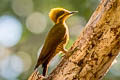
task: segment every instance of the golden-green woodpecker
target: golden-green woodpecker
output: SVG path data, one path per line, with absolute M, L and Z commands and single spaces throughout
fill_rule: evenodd
M 65 9 L 61 8 L 55 8 L 51 9 L 51 10 L 49 14 L 50 19 L 55 23 L 55 24 L 49 32 L 46 38 L 44 45 L 42 49 L 36 65 L 35 68 L 36 69 L 38 68 L 40 64 L 42 64 L 43 70 L 43 76 L 45 76 L 47 72 L 48 66 L 48 65 L 50 61 L 56 54 L 60 52 L 67 53 L 67 49 L 66 51 L 65 47 L 69 39 L 69 33 L 68 28 L 65 22 L 66 19 L 73 14 L 77 12 L 78 11 L 69 11 Z

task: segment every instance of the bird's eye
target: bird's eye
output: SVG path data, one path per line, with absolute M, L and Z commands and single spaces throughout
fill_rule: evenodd
M 65 13 L 64 11 L 61 11 L 56 14 L 56 19 Z
M 62 14 L 60 15 L 64 14 L 64 11 L 60 11 L 59 14 Z

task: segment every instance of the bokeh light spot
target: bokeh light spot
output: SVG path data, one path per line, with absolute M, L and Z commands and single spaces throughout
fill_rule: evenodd
M 28 30 L 34 33 L 39 33 L 43 32 L 46 27 L 47 23 L 44 15 L 40 13 L 36 12 L 27 17 L 26 23 Z
M 0 19 L 0 45 L 6 46 L 7 47 L 11 47 L 17 44 L 17 43 L 20 39 L 22 34 L 22 26 L 20 22 L 15 18 L 12 16 L 4 15 L 6 16 L 1 16 Z
M 26 16 L 30 14 L 33 10 L 33 1 L 31 0 L 12 0 L 12 8 L 15 13 L 19 16 Z
M 10 80 L 11 79 L 12 80 L 19 76 L 22 72 L 23 70 L 23 63 L 20 57 L 19 57 L 15 55 L 11 55 L 13 56 L 9 56 L 2 61 L 0 65 L 1 67 L 0 66 L 1 73 L 0 71 L 1 76 L 5 78 Z
M 24 66 L 23 70 L 24 68 L 23 72 L 25 72 L 29 70 L 32 64 L 31 56 L 27 53 L 22 51 L 20 51 L 16 54 L 22 59 L 23 63 L 23 68 Z

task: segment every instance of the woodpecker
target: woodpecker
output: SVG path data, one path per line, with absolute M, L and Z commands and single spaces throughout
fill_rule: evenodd
M 65 9 L 61 8 L 55 8 L 51 9 L 51 10 L 49 14 L 50 19 L 55 23 L 51 30 L 49 32 L 47 36 L 42 49 L 36 65 L 34 69 L 36 70 L 39 66 L 40 65 L 42 64 L 43 70 L 43 76 L 47 76 L 46 75 L 48 68 L 49 63 L 54 56 L 60 52 L 66 53 L 68 52 L 66 48 L 65 50 L 65 47 L 68 42 L 69 38 L 69 34 L 68 27 L 65 22 L 67 18 L 71 16 L 73 14 L 77 12 L 78 11 L 69 11 Z

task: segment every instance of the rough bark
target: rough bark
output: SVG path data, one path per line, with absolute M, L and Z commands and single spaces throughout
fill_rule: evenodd
M 75 42 L 69 51 L 68 55 L 67 53 L 66 55 L 61 62 L 57 67 L 45 80 L 98 80 L 102 79 L 111 66 L 113 62 L 117 56 L 119 52 L 120 48 L 120 0 L 101 0 L 100 4 L 99 5 L 93 14 L 82 33 L 81 32 L 80 36 Z M 41 79 L 38 80 L 43 80 L 43 76 Z M 37 80 L 35 79 L 30 79 L 33 80 Z

